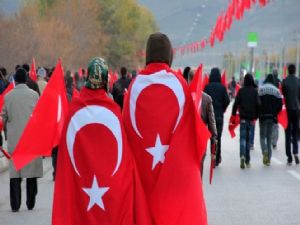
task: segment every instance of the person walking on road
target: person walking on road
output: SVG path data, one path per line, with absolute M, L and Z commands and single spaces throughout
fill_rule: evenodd
M 219 68 L 213 68 L 211 71 L 209 79 L 209 84 L 205 87 L 204 92 L 208 94 L 212 99 L 214 111 L 217 130 L 218 135 L 217 139 L 216 158 L 216 166 L 217 166 L 221 163 L 222 159 L 221 154 L 221 141 L 223 126 L 224 114 L 230 102 L 230 100 L 226 89 L 221 83 L 221 74 Z
M 240 168 L 245 170 L 245 165 L 248 169 L 251 167 L 250 160 L 250 133 L 254 126 L 255 121 L 258 117 L 258 113 L 260 102 L 257 89 L 255 88 L 253 76 L 251 74 L 247 74 L 244 78 L 244 85 L 239 91 L 236 97 L 232 110 L 232 118 L 235 118 L 238 109 L 239 110 L 240 120 Z M 233 120 L 232 123 L 236 123 Z
M 293 152 L 295 163 L 299 165 L 298 148 L 299 122 L 300 100 L 300 79 L 295 75 L 296 71 L 296 68 L 294 64 L 288 65 L 288 77 L 283 80 L 282 85 L 282 89 L 286 102 L 286 106 L 288 118 L 288 125 L 285 131 L 285 142 L 287 161 L 287 165 L 292 165 L 293 158 L 291 151 L 291 142 L 293 146 Z
M 263 165 L 270 166 L 271 159 L 272 153 L 272 147 L 271 147 L 274 124 L 278 124 L 277 117 L 282 108 L 282 97 L 279 91 L 275 86 L 275 80 L 273 74 L 269 74 L 266 79 L 263 85 L 260 87 L 258 92 L 261 103 L 259 114 L 260 136 L 260 141 L 263 157 Z
M 14 150 L 30 117 L 39 97 L 37 93 L 29 88 L 26 84 L 27 78 L 27 72 L 21 68 L 16 71 L 15 78 L 16 87 L 5 96 L 3 110 L 2 114 L 3 120 L 7 127 L 7 142 L 8 152 L 11 154 Z M 16 213 L 19 209 L 21 204 L 21 184 L 22 178 L 26 178 L 26 187 L 27 199 L 26 203 L 28 210 L 32 210 L 35 205 L 35 201 L 38 190 L 37 179 L 38 178 L 43 176 L 42 158 L 38 158 L 26 166 L 22 169 L 18 171 L 15 170 L 11 161 L 9 166 L 10 184 L 10 202 L 12 211 Z

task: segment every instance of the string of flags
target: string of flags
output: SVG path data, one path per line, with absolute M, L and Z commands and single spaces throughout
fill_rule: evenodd
M 251 9 L 254 5 L 258 3 L 260 7 L 265 7 L 270 0 L 231 0 L 228 5 L 226 11 L 222 11 L 218 16 L 215 24 L 208 38 L 204 38 L 199 41 L 194 42 L 177 47 L 173 49 L 173 53 L 174 57 L 178 56 L 182 56 L 186 54 L 193 54 L 209 46 L 213 48 L 216 41 L 223 42 L 225 33 L 231 29 L 232 23 L 234 20 L 240 21 L 243 17 L 245 12 Z

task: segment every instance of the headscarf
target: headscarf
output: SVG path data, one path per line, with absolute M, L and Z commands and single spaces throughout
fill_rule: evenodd
M 106 89 L 107 88 L 108 78 L 108 67 L 106 63 L 103 59 L 99 57 L 96 57 L 92 59 L 88 65 L 88 75 L 86 79 L 86 83 L 85 86 L 90 89 L 98 89 L 102 88 Z

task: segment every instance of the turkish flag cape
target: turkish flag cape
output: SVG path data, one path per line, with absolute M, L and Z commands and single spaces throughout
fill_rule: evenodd
M 202 134 L 199 123 L 201 122 L 199 114 L 196 109 L 190 93 L 184 79 L 171 70 L 167 64 L 161 63 L 151 63 L 143 69 L 130 86 L 124 104 L 123 113 L 124 123 L 135 158 L 152 217 L 156 225 L 207 225 L 207 217 L 205 204 L 203 196 L 200 169 L 200 162 L 205 151 L 208 137 Z
M 32 58 L 32 62 L 30 67 L 29 76 L 33 81 L 36 81 L 37 79 L 36 68 L 35 64 L 35 60 L 36 59 Z
M 80 97 L 72 100 L 69 111 L 63 130 L 58 157 L 54 196 L 52 222 L 53 225 L 85 225 L 89 224 L 110 225 L 151 225 L 148 213 L 149 212 L 141 185 L 132 153 L 127 142 L 127 138 L 123 126 L 119 107 L 108 97 L 106 92 L 102 89 L 94 90 L 83 88 L 80 93 Z M 97 185 L 103 191 L 101 195 L 96 191 L 89 194 L 88 190 L 94 185 L 96 179 Z
M 59 61 L 45 89 L 43 94 L 40 98 L 30 118 L 12 155 L 12 159 L 15 167 L 17 170 L 21 169 L 33 160 L 41 156 L 51 156 L 52 148 L 58 144 L 60 137 L 64 121 L 68 108 L 65 85 L 61 62 Z

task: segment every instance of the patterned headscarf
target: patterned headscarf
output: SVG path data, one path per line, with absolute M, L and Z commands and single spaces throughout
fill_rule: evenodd
M 108 67 L 106 63 L 103 59 L 99 57 L 96 57 L 92 59 L 88 65 L 88 75 L 87 77 L 85 86 L 90 89 L 98 89 L 102 88 L 106 89 L 107 88 L 108 78 Z

